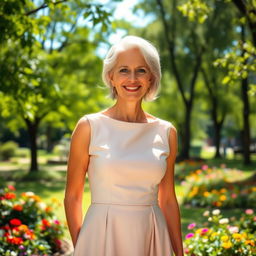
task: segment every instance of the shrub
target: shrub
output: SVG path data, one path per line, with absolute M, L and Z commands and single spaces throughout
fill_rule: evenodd
M 16 143 L 12 141 L 10 141 L 3 143 L 0 147 L 0 156 L 1 160 L 8 160 L 15 155 L 15 153 L 18 147 L 17 143 Z
M 60 239 L 62 238 L 64 233 L 63 231 L 64 227 L 54 215 L 52 207 L 45 204 L 40 197 L 31 192 L 23 192 L 20 197 L 17 197 L 14 186 L 8 186 L 8 187 L 0 190 L 0 231 L 1 235 L 0 240 L 0 255 L 10 255 L 14 256 L 33 255 L 51 255 L 56 252 L 59 251 L 61 243 Z
M 215 256 L 219 255 L 226 256 L 251 256 L 255 255 L 256 251 L 255 245 L 256 245 L 255 231 L 256 217 L 252 209 L 247 209 L 243 214 L 240 220 L 236 221 L 235 218 L 228 219 L 223 217 L 220 213 L 220 209 L 216 209 L 211 212 L 206 211 L 203 216 L 208 217 L 208 221 L 203 227 L 202 225 L 197 227 L 197 223 L 193 223 L 188 226 L 189 232 L 186 236 L 186 239 L 184 240 L 185 246 L 185 254 L 191 256 Z M 231 225 L 231 219 L 233 222 Z

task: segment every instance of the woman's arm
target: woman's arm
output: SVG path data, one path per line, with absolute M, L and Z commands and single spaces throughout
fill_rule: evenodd
M 82 207 L 82 203 L 84 187 L 85 177 L 89 161 L 89 155 L 88 151 L 90 140 L 90 125 L 88 120 L 83 116 L 78 122 L 72 134 L 71 139 L 70 149 L 68 162 L 65 195 L 64 201 L 65 211 L 68 226 L 74 247 L 75 247 L 80 229 L 82 225 L 83 218 Z
M 176 256 L 183 256 L 183 250 L 181 230 L 180 212 L 175 192 L 174 175 L 174 168 L 177 151 L 177 132 L 175 127 L 171 127 L 170 132 L 169 140 L 170 152 L 169 156 L 167 159 L 167 169 L 165 175 L 162 180 L 159 186 L 159 195 L 158 197 L 159 201 L 159 205 L 164 215 L 167 222 L 168 229 L 174 252 Z

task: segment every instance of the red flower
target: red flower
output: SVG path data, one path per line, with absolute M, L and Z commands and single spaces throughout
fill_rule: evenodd
M 19 245 L 23 243 L 23 239 L 19 237 L 8 236 L 7 238 L 7 242 L 11 244 Z
M 57 239 L 54 240 L 54 241 L 58 249 L 59 248 L 60 250 L 61 246 L 61 240 Z
M 16 190 L 14 186 L 10 185 L 7 186 L 9 190 L 15 191 Z
M 15 219 L 10 220 L 10 224 L 14 226 L 19 226 L 23 223 L 18 219 L 17 219 L 13 218 Z
M 51 226 L 49 221 L 45 219 L 42 219 L 42 224 L 47 227 L 50 227 Z
M 22 205 L 14 205 L 13 208 L 13 210 L 20 211 L 24 210 L 23 209 Z
M 4 196 L 5 198 L 6 199 L 8 200 L 16 198 L 16 195 L 15 194 L 11 192 L 7 192 L 7 194 L 6 192 Z

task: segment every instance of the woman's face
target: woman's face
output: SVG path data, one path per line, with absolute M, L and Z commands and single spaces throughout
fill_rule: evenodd
M 116 64 L 112 70 L 109 75 L 112 86 L 116 87 L 117 95 L 118 99 L 131 100 L 136 101 L 141 100 L 148 90 L 151 85 L 153 77 L 151 72 L 146 62 L 139 49 L 135 48 L 132 48 L 122 52 L 118 55 Z

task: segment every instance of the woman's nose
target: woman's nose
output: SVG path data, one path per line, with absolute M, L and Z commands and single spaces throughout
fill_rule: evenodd
M 131 71 L 129 75 L 129 80 L 134 81 L 137 79 L 136 72 L 135 71 Z

